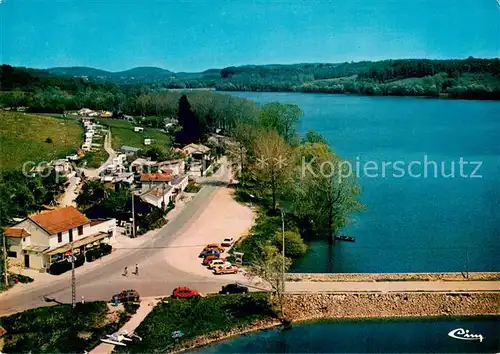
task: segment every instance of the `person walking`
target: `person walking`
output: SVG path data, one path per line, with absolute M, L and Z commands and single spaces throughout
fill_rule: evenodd
M 135 267 L 135 275 L 138 276 L 138 272 L 139 272 L 138 268 L 138 264 L 136 264 Z
M 128 275 L 128 267 L 126 267 L 125 266 L 123 275 L 126 276 Z

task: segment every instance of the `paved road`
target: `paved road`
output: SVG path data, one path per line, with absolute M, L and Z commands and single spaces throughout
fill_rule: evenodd
M 215 279 L 189 274 L 168 265 L 164 260 L 163 251 L 175 238 L 180 236 L 185 225 L 199 216 L 209 205 L 216 190 L 223 187 L 217 180 L 208 181 L 192 201 L 171 221 L 154 236 L 145 242 L 137 249 L 126 250 L 120 253 L 120 257 L 108 256 L 89 265 L 85 265 L 76 269 L 77 281 L 77 300 L 83 295 L 86 300 L 95 300 L 110 299 L 113 294 L 125 289 L 135 288 L 143 296 L 157 296 L 170 293 L 176 286 L 183 285 L 192 287 L 202 292 L 211 292 L 218 291 L 223 284 L 228 283 L 223 278 Z M 43 297 L 50 297 L 62 302 L 71 302 L 71 271 L 59 276 L 50 277 L 50 282 L 34 282 L 8 291 L 0 295 L 0 315 L 16 312 L 46 304 Z M 140 266 L 140 276 L 132 276 L 130 272 L 137 262 Z M 122 275 L 125 266 L 129 267 L 129 277 Z M 219 175 L 225 172 L 221 167 Z

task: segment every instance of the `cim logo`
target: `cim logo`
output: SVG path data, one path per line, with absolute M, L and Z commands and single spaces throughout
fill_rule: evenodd
M 462 328 L 458 328 L 449 332 L 448 335 L 449 336 L 456 339 L 470 341 L 479 340 L 479 342 L 482 342 L 484 338 L 481 334 L 475 334 L 469 333 L 469 330 L 466 330 Z

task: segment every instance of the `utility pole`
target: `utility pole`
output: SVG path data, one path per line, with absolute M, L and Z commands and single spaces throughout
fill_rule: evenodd
M 8 266 L 7 257 L 6 242 L 6 238 L 5 234 L 2 234 L 3 249 L 4 267 L 4 277 L 5 285 L 7 288 L 8 284 Z
M 131 187 L 132 206 L 132 237 L 135 238 L 136 236 L 135 218 L 135 209 L 134 192 L 134 186 Z
M 281 306 L 281 314 L 284 320 L 286 318 L 285 315 L 284 309 L 285 293 L 285 264 L 286 260 L 285 253 L 285 231 L 284 216 L 285 214 L 283 209 L 280 209 L 281 213 L 282 221 L 282 285 L 280 302 Z
M 71 254 L 72 274 L 72 307 L 75 308 L 76 306 L 76 286 L 75 267 L 75 259 L 73 246 L 73 242 L 71 242 Z

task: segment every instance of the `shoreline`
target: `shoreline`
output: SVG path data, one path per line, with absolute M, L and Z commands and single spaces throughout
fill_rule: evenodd
M 287 295 L 285 314 L 292 320 L 292 324 L 304 324 L 325 321 L 325 322 L 338 321 L 402 320 L 425 320 L 457 318 L 486 318 L 500 316 L 500 293 L 467 293 L 459 294 L 433 293 L 429 294 L 425 293 L 391 294 L 313 294 Z M 258 321 L 247 327 L 233 329 L 225 333 L 220 331 L 196 337 L 188 341 L 177 349 L 168 352 L 171 353 L 181 353 L 235 337 L 281 326 L 281 321 L 274 319 Z
M 467 277 L 465 272 L 424 272 L 420 273 L 286 273 L 286 281 L 301 282 L 299 281 L 320 282 L 360 282 L 373 281 L 377 282 L 384 281 L 496 281 L 500 280 L 500 272 L 469 272 Z

